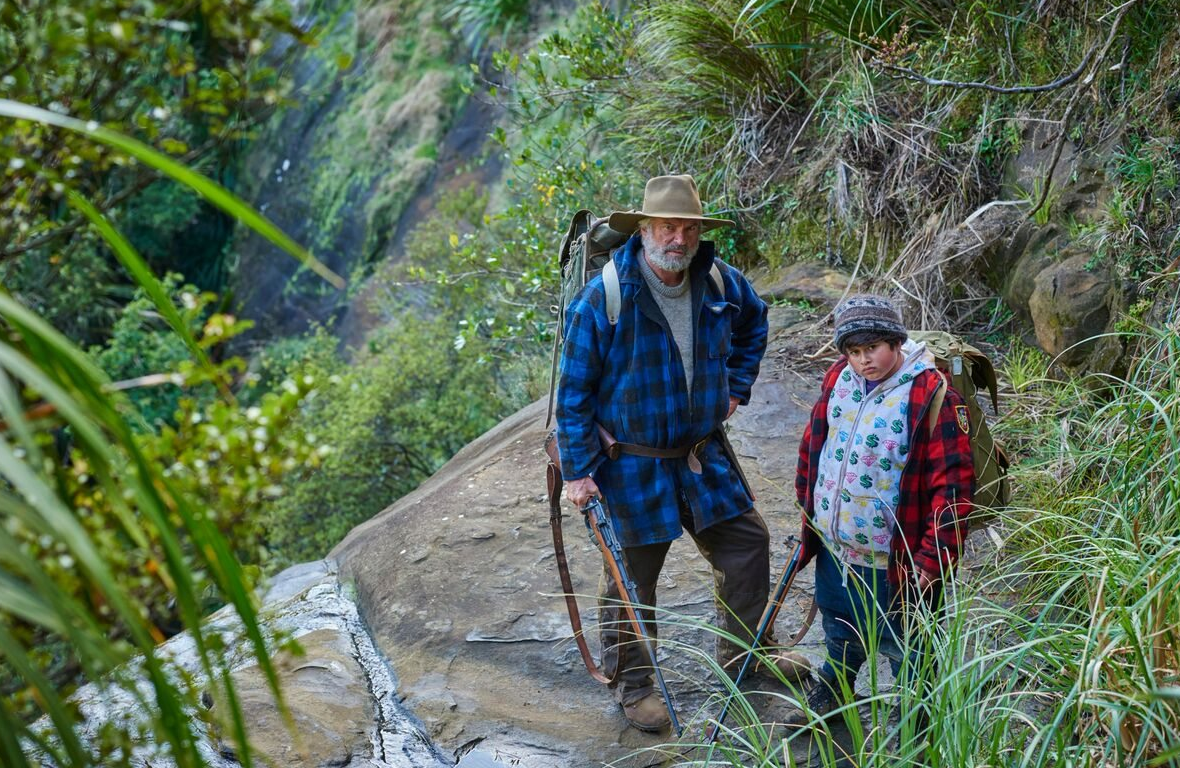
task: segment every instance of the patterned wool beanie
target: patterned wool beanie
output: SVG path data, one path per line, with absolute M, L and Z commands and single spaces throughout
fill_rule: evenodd
M 903 341 L 908 335 L 899 311 L 889 300 L 881 296 L 865 294 L 852 295 L 838 304 L 834 312 L 834 339 L 837 350 L 841 350 L 843 340 L 854 333 L 862 331 L 876 331 L 901 335 Z

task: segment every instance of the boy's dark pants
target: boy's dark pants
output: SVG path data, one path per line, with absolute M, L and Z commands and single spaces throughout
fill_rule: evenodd
M 730 634 L 749 642 L 765 607 L 769 591 L 769 533 L 763 520 L 755 509 L 697 532 L 693 530 L 691 513 L 686 514 L 682 503 L 681 522 L 714 572 L 715 590 L 721 624 Z M 635 637 L 624 610 L 619 604 L 618 589 L 604 562 L 603 579 L 600 590 L 599 615 L 604 673 L 611 675 L 619 669 L 615 698 L 624 705 L 634 703 L 653 692 L 654 686 L 651 662 Z M 637 586 L 638 599 L 645 605 L 655 607 L 658 578 L 671 542 L 624 548 L 629 573 Z M 639 612 L 649 636 L 654 640 L 657 634 L 653 611 L 648 608 Z M 718 656 L 722 662 L 739 651 L 719 639 Z
M 868 658 L 864 640 L 875 634 L 878 652 L 887 657 L 895 677 L 916 676 L 922 668 L 929 644 L 915 633 L 906 635 L 902 596 L 887 581 L 885 571 L 868 567 L 842 566 L 826 547 L 822 547 L 816 558 L 816 599 L 820 608 L 828 658 L 819 672 L 820 678 L 840 694 L 842 681 L 852 690 L 859 670 Z M 930 609 L 937 614 L 941 612 L 941 592 L 934 595 Z M 913 596 L 909 596 L 908 605 L 914 606 Z M 902 660 L 907 655 L 908 661 L 903 670 Z

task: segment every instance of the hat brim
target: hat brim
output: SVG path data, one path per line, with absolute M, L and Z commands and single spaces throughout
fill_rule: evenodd
M 725 226 L 735 226 L 735 222 L 728 219 L 715 218 L 668 212 L 616 211 L 610 214 L 607 225 L 613 230 L 627 234 L 633 233 L 638 227 L 639 221 L 646 218 L 662 218 L 695 220 L 701 222 L 703 231 Z

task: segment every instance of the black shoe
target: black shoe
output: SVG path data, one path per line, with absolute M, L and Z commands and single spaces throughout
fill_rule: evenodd
M 799 728 L 818 724 L 825 721 L 828 717 L 839 705 L 836 695 L 833 689 L 833 683 L 820 676 L 810 688 L 807 694 L 804 708 L 795 711 L 788 716 L 785 723 L 788 727 Z

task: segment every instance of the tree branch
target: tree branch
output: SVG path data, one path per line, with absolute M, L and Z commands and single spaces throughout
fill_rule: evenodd
M 1077 80 L 1086 69 L 1094 52 L 1092 47 L 1075 70 L 1049 83 L 1029 86 L 997 86 L 989 83 L 966 81 L 958 81 L 930 78 L 912 69 L 887 62 L 877 58 L 872 59 L 869 63 L 888 73 L 896 73 L 889 76 L 895 79 L 906 79 L 937 87 L 945 87 L 957 89 L 978 89 L 1003 94 L 1022 94 L 1048 92 L 1061 88 Z

